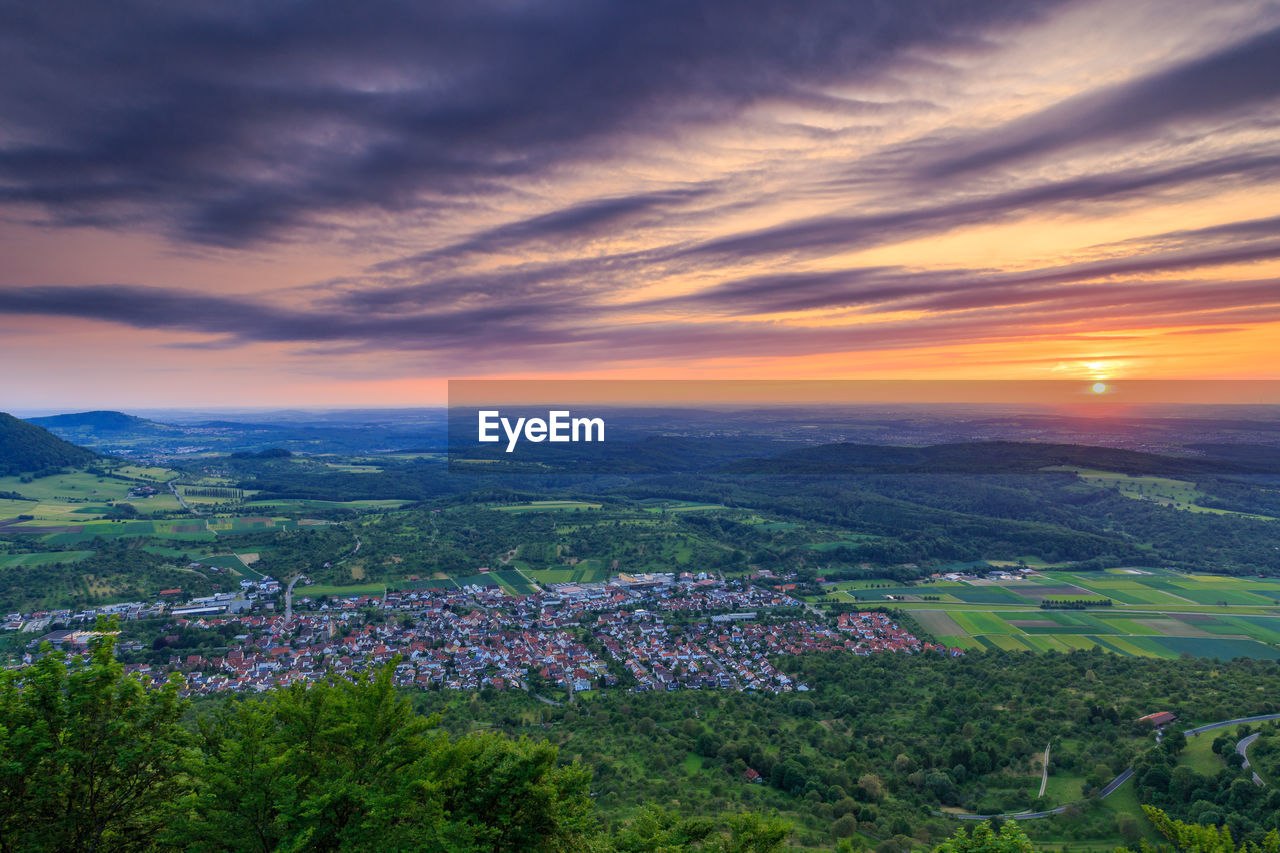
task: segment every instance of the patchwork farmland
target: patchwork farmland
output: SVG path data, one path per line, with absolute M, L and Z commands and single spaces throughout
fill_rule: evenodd
M 944 580 L 907 586 L 881 581 L 845 583 L 829 587 L 826 601 L 884 603 L 906 610 L 941 642 L 967 649 L 1045 650 L 1064 651 L 1097 647 L 1123 655 L 1175 658 L 1183 654 L 1228 659 L 1240 656 L 1280 661 L 1280 578 L 1236 577 L 1175 573 L 1153 568 L 1128 568 L 1098 572 L 1040 571 L 1027 577 L 992 580 Z M 1095 602 L 1112 601 L 1111 606 L 1092 606 L 1085 609 L 1041 609 L 1040 604 L 1047 599 Z

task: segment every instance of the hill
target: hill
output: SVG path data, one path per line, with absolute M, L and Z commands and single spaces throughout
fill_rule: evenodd
M 1280 472 L 1280 458 L 1273 449 L 1241 445 L 1200 445 L 1203 456 L 1168 455 L 1099 446 L 1009 441 L 988 441 L 944 444 L 921 447 L 843 443 L 809 447 L 774 457 L 739 461 L 725 468 L 725 473 L 810 475 L 853 474 L 1008 474 L 1040 473 L 1052 469 L 1096 469 L 1132 475 L 1199 476 L 1219 474 L 1259 474 Z
M 52 431 L 71 430 L 90 430 L 96 432 L 110 432 L 164 429 L 163 425 L 146 419 L 115 411 L 91 411 L 81 413 L 63 414 L 29 419 L 28 422 Z
M 43 428 L 16 418 L 6 413 L 0 413 L 0 476 L 28 473 L 69 466 L 82 466 L 90 463 L 97 458 L 97 454 L 63 440 Z

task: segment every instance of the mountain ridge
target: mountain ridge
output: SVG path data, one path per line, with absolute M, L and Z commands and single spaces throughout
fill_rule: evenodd
M 73 467 L 89 464 L 98 458 L 98 454 L 64 440 L 38 425 L 24 421 L 6 413 L 0 413 L 0 477 L 39 472 L 52 468 Z

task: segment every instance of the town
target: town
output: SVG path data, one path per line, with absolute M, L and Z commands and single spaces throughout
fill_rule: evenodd
M 778 590 L 697 574 L 616 575 L 607 582 L 554 584 L 536 594 L 513 596 L 495 587 L 469 586 L 450 591 L 425 589 L 343 597 L 301 597 L 278 608 L 281 585 L 270 577 L 246 586 L 240 594 L 221 594 L 180 603 L 132 603 L 84 610 L 8 615 L 6 628 L 31 631 L 54 625 L 70 625 L 32 640 L 17 667 L 29 665 L 49 648 L 68 652 L 72 661 L 86 659 L 100 615 L 123 621 L 161 620 L 165 632 L 232 629 L 226 648 L 170 657 L 166 662 L 129 662 L 125 668 L 155 687 L 178 673 L 186 696 L 253 691 L 359 672 L 395 661 L 396 684 L 424 689 L 524 689 L 533 692 L 542 684 L 573 693 L 616 687 L 636 690 L 715 689 L 780 693 L 809 690 L 775 667 L 770 658 L 816 651 L 960 653 L 916 638 L 880 611 L 848 612 L 833 618 L 805 610 L 801 602 Z M 146 648 L 138 640 L 121 640 L 116 651 L 126 659 Z

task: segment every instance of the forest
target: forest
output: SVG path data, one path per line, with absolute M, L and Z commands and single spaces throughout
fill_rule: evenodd
M 86 664 L 47 654 L 29 669 L 0 677 L 0 850 L 408 850 L 493 851 L 828 850 L 1033 850 L 1064 841 L 1118 840 L 1130 847 L 1193 836 L 1215 846 L 1179 845 L 1178 850 L 1276 850 L 1280 794 L 1256 788 L 1232 761 L 1208 781 L 1178 763 L 1188 739 L 1170 735 L 1157 745 L 1137 716 L 1150 707 L 1171 708 L 1186 720 L 1273 709 L 1280 678 L 1275 666 L 1247 662 L 1151 661 L 1085 653 L 1044 657 L 976 654 L 957 661 L 941 657 L 813 655 L 796 660 L 796 671 L 821 687 L 806 696 L 615 695 L 559 709 L 517 694 L 397 693 L 391 666 L 248 697 L 191 704 L 178 696 L 178 683 L 145 692 L 114 657 L 112 625 L 105 625 Z M 998 830 L 960 826 L 943 808 L 1014 808 L 1030 805 L 1022 778 L 1044 741 L 1056 745 L 1055 770 L 1082 777 L 1078 804 L 1062 815 Z M 1111 811 L 1096 794 L 1106 778 L 1131 763 L 1147 819 Z M 744 767 L 758 770 L 764 783 L 745 781 Z M 1208 686 L 1190 696 L 1189 682 Z
M 606 694 L 563 709 L 550 708 L 518 694 L 484 691 L 474 696 L 437 691 L 413 696 L 415 705 L 453 733 L 496 728 L 513 736 L 542 734 L 594 773 L 593 791 L 605 821 L 622 820 L 648 803 L 694 814 L 734 809 L 775 810 L 792 821 L 797 838 L 815 847 L 855 835 L 886 852 L 941 842 L 956 826 L 944 809 L 989 815 L 1073 803 L 1065 814 L 1023 824 L 1031 838 L 1056 844 L 1110 840 L 1136 845 L 1147 836 L 1133 813 L 1097 796 L 1104 785 L 1132 764 L 1139 770 L 1137 795 L 1180 819 L 1195 821 L 1206 815 L 1197 798 L 1172 801 L 1154 793 L 1141 774 L 1150 762 L 1177 768 L 1176 737 L 1156 748 L 1151 727 L 1137 719 L 1153 710 L 1170 710 L 1182 721 L 1211 721 L 1280 711 L 1280 669 L 1271 662 L 1124 658 L 1096 651 L 1069 654 L 971 653 L 963 657 L 819 654 L 780 663 L 813 688 L 809 693 L 774 696 L 727 693 Z M 1205 785 L 1225 792 L 1209 821 L 1229 826 L 1238 838 L 1258 840 L 1280 820 L 1280 793 L 1265 790 L 1245 803 L 1226 794 L 1244 777 L 1238 766 L 1222 763 Z M 1038 799 L 1041 754 L 1052 745 L 1050 797 Z M 748 768 L 761 775 L 761 785 L 744 782 Z

